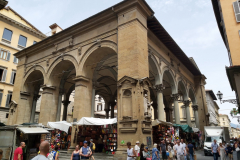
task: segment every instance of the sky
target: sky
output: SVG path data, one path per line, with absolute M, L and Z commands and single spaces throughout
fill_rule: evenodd
M 193 57 L 202 73 L 207 77 L 205 89 L 211 89 L 215 94 L 220 90 L 223 94 L 223 99 L 235 99 L 235 94 L 231 89 L 226 73 L 225 66 L 229 66 L 228 54 L 219 31 L 216 21 L 211 2 L 210 0 L 145 0 L 155 12 L 155 16 L 158 20 L 172 37 L 185 53 L 189 57 Z M 54 23 L 57 23 L 61 28 L 65 29 L 99 12 L 122 1 L 120 0 L 7 0 L 10 2 L 7 4 L 37 28 L 44 33 L 50 32 L 49 26 Z M 229 117 L 232 123 L 238 124 L 237 119 L 236 118 L 232 119 L 229 113 L 232 108 L 236 108 L 236 105 L 229 103 L 220 104 L 219 99 L 217 102 L 220 108 L 219 113 L 222 114 L 229 114 Z

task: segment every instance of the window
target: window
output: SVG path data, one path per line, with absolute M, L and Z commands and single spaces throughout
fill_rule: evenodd
M 17 59 L 14 55 L 14 58 L 13 63 L 17 64 L 18 62 L 18 57 Z
M 7 112 L 6 114 L 6 118 L 8 118 L 9 114 Z
M 225 125 L 225 122 L 223 122 L 223 125 Z
M 238 3 L 238 0 L 234 2 L 233 3 L 233 8 L 235 13 L 235 17 L 237 22 L 240 22 L 240 5 L 239 7 L 240 3 L 239 1 Z
M 102 104 L 98 104 L 97 107 L 97 111 L 102 111 Z
M 9 61 L 10 59 L 10 57 L 11 53 L 5 50 L 1 49 L 0 50 L 0 59 L 1 59 Z
M 0 91 L 0 106 L 1 108 L 2 96 L 3 98 L 3 93 L 4 92 Z
M 3 37 L 1 37 L 5 40 L 11 41 L 12 35 L 12 31 L 5 28 L 4 30 Z
M 21 35 L 20 34 L 18 45 L 20 45 L 22 47 L 26 47 L 27 38 Z
M 6 81 L 7 69 L 0 68 L 0 79 L 3 83 L 4 82 Z
M 16 75 L 16 71 L 12 71 L 10 82 L 12 84 L 14 84 Z
M 11 101 L 12 97 L 12 93 L 11 92 L 7 94 L 6 104 L 5 107 L 9 107 L 9 105 Z
M 34 41 L 33 40 L 33 44 L 36 44 L 38 42 Z

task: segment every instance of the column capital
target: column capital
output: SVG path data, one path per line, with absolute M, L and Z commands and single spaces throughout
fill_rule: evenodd
M 158 84 L 154 86 L 154 89 L 158 92 L 162 93 L 165 88 L 166 87 L 162 84 Z
M 53 90 L 57 89 L 56 88 L 55 86 L 51 86 L 46 84 L 44 85 L 43 85 L 40 87 L 44 90 L 48 89 Z
M 84 76 L 79 75 L 81 76 L 75 76 L 77 77 L 73 78 L 73 81 L 78 82 L 78 81 L 82 81 L 89 82 L 90 80 L 90 79 Z
M 177 93 L 175 94 L 170 95 L 171 99 L 172 102 L 177 101 L 179 97 L 179 94 Z
M 61 102 L 64 104 L 62 105 L 69 105 L 71 101 L 65 100 Z
M 198 110 L 198 105 L 192 105 L 193 110 L 196 111 Z
M 189 107 L 190 101 L 188 100 L 184 100 L 186 101 L 183 101 L 185 107 Z

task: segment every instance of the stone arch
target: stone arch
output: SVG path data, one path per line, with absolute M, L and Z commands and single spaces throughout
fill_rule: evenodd
M 173 71 L 167 66 L 165 66 L 162 71 L 162 75 L 160 80 L 162 80 L 159 82 L 163 83 L 163 78 L 165 73 L 166 75 L 169 79 L 171 81 L 170 84 L 171 82 L 172 94 L 173 94 L 177 93 L 177 89 L 176 85 L 177 87 L 175 77 Z
M 53 70 L 61 61 L 66 60 L 72 62 L 72 63 L 74 66 L 76 70 L 76 73 L 78 68 L 78 63 L 76 59 L 75 60 L 74 56 L 68 54 L 64 54 L 62 57 L 60 56 L 57 57 L 51 64 L 47 71 L 47 78 L 48 80 Z
M 188 100 L 188 93 L 187 88 L 184 82 L 181 78 L 178 78 L 177 83 L 177 91 L 180 90 L 182 91 L 184 100 Z
M 24 77 L 23 83 L 24 85 L 27 79 L 31 73 L 37 70 L 41 72 L 43 76 L 44 80 L 44 84 L 43 82 L 44 85 L 46 81 L 46 72 L 43 66 L 39 65 L 35 65 L 33 66 L 29 69 L 28 70 L 25 74 Z
M 157 75 L 155 77 L 155 84 L 160 84 L 161 80 L 160 81 L 161 70 L 156 59 L 154 55 L 150 54 L 149 59 L 149 65 L 153 68 L 151 69 L 156 69 Z
M 98 43 L 93 44 L 84 54 L 80 60 L 79 63 L 80 64 L 79 66 L 79 70 L 82 74 L 83 67 L 89 56 L 95 51 L 100 48 L 108 48 L 112 49 L 115 53 L 119 53 L 117 51 L 117 44 L 115 42 L 107 40 L 102 40 L 104 41 L 101 41 L 100 47 Z
M 192 104 L 197 104 L 197 102 L 195 94 L 194 89 L 190 86 L 188 90 L 188 93 L 190 100 L 191 98 Z

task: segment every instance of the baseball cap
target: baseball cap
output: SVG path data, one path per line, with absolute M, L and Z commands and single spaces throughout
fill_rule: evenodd
M 87 141 L 82 142 L 85 143 L 87 143 Z

